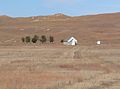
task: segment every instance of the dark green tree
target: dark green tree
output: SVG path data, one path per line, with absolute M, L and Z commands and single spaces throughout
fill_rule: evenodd
M 30 43 L 31 41 L 31 40 L 30 36 L 26 36 L 25 41 L 27 42 L 25 43 Z
M 36 38 L 32 38 L 32 40 L 30 40 L 34 43 L 37 43 L 37 39 Z
M 49 38 L 50 43 L 53 43 L 54 42 L 54 38 L 55 37 L 51 36 Z
M 34 36 L 35 39 L 39 40 L 39 36 L 35 35 Z
M 46 36 L 44 35 L 42 35 L 40 41 L 43 43 L 45 43 L 47 40 Z
M 39 41 L 39 36 L 35 35 L 34 36 L 32 39 L 32 42 L 35 43 L 37 43 L 38 39 Z

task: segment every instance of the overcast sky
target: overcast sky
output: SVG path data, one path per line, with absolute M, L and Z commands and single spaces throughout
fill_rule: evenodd
M 43 15 L 47 15 L 57 13 L 62 13 L 67 15 L 76 16 L 86 15 L 93 14 L 105 13 L 120 12 L 120 0 L 0 0 L 0 15 L 5 15 L 21 17 L 22 16 L 30 16 Z

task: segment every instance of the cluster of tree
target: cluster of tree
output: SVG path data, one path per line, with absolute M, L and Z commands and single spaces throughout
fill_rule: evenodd
M 22 42 L 25 43 L 32 43 L 30 42 L 35 43 L 37 43 L 39 41 L 42 43 L 46 43 L 48 41 L 51 43 L 55 42 L 54 41 L 54 37 L 53 36 L 49 36 L 48 40 L 47 37 L 44 35 L 43 35 L 40 37 L 36 35 L 35 35 L 32 37 L 28 36 L 24 37 L 21 38 Z

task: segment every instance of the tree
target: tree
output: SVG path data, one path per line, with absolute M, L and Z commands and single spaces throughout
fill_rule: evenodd
M 26 43 L 30 43 L 31 41 L 31 40 L 30 36 L 26 36 L 25 41 L 26 39 Z
M 39 37 L 36 35 L 34 35 L 33 39 L 32 37 L 32 42 L 35 43 L 39 40 Z
M 40 41 L 43 43 L 45 43 L 47 40 L 46 36 L 44 35 L 42 35 Z
M 39 36 L 35 35 L 34 36 L 35 39 L 39 40 Z
M 37 39 L 36 38 L 32 38 L 31 42 L 32 41 L 34 43 L 38 42 L 37 41 Z
M 54 38 L 55 37 L 51 36 L 49 38 L 50 43 L 53 43 L 54 42 Z
M 23 43 L 25 42 L 25 38 L 23 36 L 21 39 Z

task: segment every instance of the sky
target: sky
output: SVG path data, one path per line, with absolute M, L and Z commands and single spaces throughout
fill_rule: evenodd
M 14 17 L 21 17 L 38 16 L 49 15 L 57 13 L 62 13 L 70 16 L 74 16 L 89 15 L 96 14 L 107 13 L 120 12 L 120 0 L 0 0 L 0 15 L 6 15 Z

